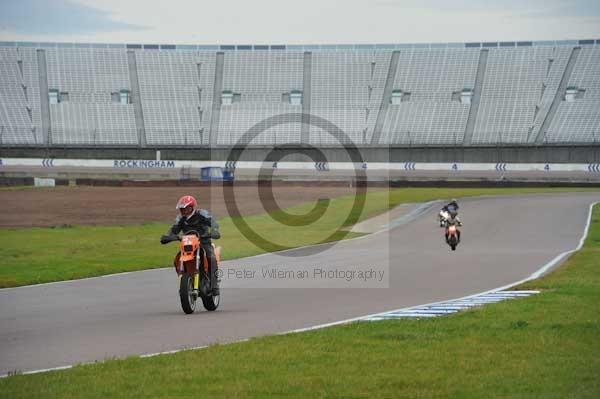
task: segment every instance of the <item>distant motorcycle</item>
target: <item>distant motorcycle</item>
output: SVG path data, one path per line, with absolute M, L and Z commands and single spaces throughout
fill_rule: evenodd
M 446 227 L 446 225 L 447 221 L 450 216 L 449 212 L 444 210 L 441 210 L 438 215 L 438 219 L 440 227 Z
M 452 251 L 455 251 L 458 244 L 459 244 L 460 240 L 460 232 L 455 224 L 452 224 L 447 226 L 445 235 L 447 244 L 451 247 Z
M 171 241 L 180 240 L 180 251 L 175 260 L 175 266 L 179 279 L 179 292 L 182 309 L 187 315 L 195 312 L 197 299 L 200 298 L 205 309 L 212 312 L 218 308 L 220 301 L 220 295 L 212 295 L 210 284 L 210 280 L 209 263 L 205 252 L 200 245 L 199 233 L 192 231 L 182 237 L 176 236 L 171 236 Z M 212 243 L 217 263 L 220 262 L 220 257 L 221 247 L 216 247 Z

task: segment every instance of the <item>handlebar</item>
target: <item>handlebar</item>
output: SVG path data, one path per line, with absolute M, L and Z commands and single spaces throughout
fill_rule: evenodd
M 166 244 L 175 241 L 181 241 L 182 237 L 178 235 L 174 235 L 170 234 L 172 235 L 163 235 L 160 240 L 162 244 Z M 194 230 L 191 230 L 184 234 L 187 235 L 195 235 L 199 238 L 212 238 L 212 234 L 207 232 L 207 233 L 201 235 L 198 231 Z
M 180 241 L 181 239 L 182 238 L 177 235 L 163 235 L 160 240 L 162 244 L 166 244 L 173 241 Z

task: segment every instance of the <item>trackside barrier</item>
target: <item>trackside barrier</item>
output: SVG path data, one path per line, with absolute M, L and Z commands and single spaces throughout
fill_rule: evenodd
M 0 168 L 8 166 L 27 166 L 48 168 L 63 167 L 94 168 L 139 169 L 176 169 L 184 167 L 190 168 L 221 167 L 228 169 L 252 169 L 269 168 L 319 171 L 336 170 L 350 170 L 359 169 L 396 171 L 448 171 L 452 172 L 471 171 L 522 172 L 536 171 L 555 172 L 581 172 L 600 173 L 600 163 L 432 163 L 401 161 L 392 163 L 386 162 L 365 162 L 356 164 L 351 162 L 282 162 L 230 161 L 191 161 L 169 160 L 106 160 L 72 159 L 24 158 L 1 158 L 0 163 Z
M 39 187 L 55 187 L 55 179 L 49 178 L 34 178 L 34 186 Z

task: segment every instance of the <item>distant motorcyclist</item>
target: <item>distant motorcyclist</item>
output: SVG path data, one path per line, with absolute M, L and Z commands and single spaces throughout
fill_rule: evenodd
M 207 210 L 201 209 L 196 209 L 197 205 L 196 199 L 193 196 L 187 195 L 180 198 L 175 208 L 181 212 L 176 218 L 175 223 L 161 238 L 161 245 L 178 239 L 178 234 L 182 232 L 186 234 L 192 231 L 198 232 L 200 239 L 200 243 L 209 261 L 209 270 L 212 295 L 220 295 L 219 288 L 219 282 L 217 272 L 217 263 L 214 252 L 211 239 L 220 239 L 219 225 Z M 177 264 L 179 253 L 174 260 Z
M 448 210 L 448 218 L 445 219 L 446 232 L 445 233 L 446 242 L 448 242 L 449 235 L 448 231 L 448 227 L 451 226 L 462 226 L 462 222 L 460 220 L 458 216 L 458 208 L 449 205 Z M 456 229 L 457 234 L 458 242 L 460 242 L 461 233 L 459 229 Z
M 456 199 L 452 199 L 450 202 L 442 207 L 438 215 L 438 220 L 441 228 L 442 227 L 446 227 L 446 221 L 450 215 L 451 210 L 455 211 L 457 215 L 459 207 L 459 206 Z

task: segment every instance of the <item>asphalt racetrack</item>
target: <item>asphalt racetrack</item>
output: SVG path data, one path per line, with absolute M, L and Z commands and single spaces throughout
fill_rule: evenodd
M 461 218 L 464 222 L 462 242 L 454 253 L 443 241 L 443 231 L 435 223 L 437 206 L 433 206 L 414 219 L 391 229 L 362 238 L 342 242 L 325 249 L 310 247 L 285 254 L 271 254 L 223 263 L 222 299 L 220 308 L 215 312 L 200 311 L 191 315 L 184 315 L 180 308 L 176 275 L 172 269 L 161 269 L 67 282 L 0 290 L 0 376 L 15 371 L 30 371 L 131 355 L 152 353 L 233 341 L 268 334 L 284 332 L 409 306 L 456 298 L 492 289 L 526 278 L 562 252 L 574 249 L 582 236 L 591 203 L 600 200 L 600 193 L 553 194 L 465 199 L 461 201 Z M 290 270 L 306 270 L 307 278 L 290 278 Z M 263 270 L 277 270 L 282 278 L 263 277 Z M 260 278 L 250 277 L 254 269 Z M 359 274 L 366 278 L 347 278 Z M 242 271 L 237 277 L 231 270 Z M 324 270 L 315 276 L 315 269 Z

